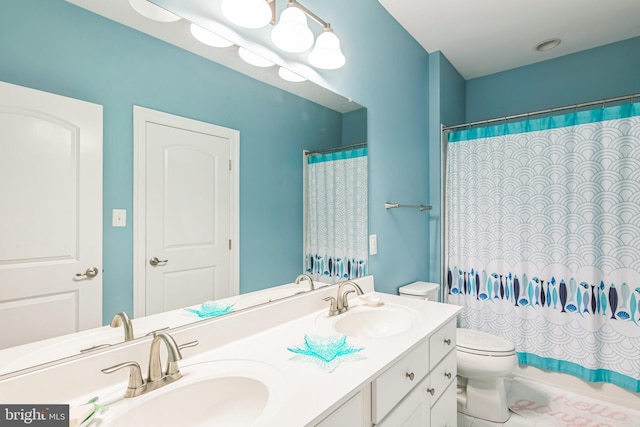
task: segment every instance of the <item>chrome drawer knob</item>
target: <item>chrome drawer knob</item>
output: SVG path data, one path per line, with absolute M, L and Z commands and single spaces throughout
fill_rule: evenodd
M 409 378 L 410 381 L 413 381 L 414 379 L 414 373 L 412 372 L 410 373 L 406 373 L 406 377 Z
M 451 379 L 452 375 L 450 372 L 447 372 L 444 374 L 447 379 Z
M 431 396 L 434 396 L 435 392 L 435 388 L 428 388 L 427 391 Z
M 444 342 L 445 344 L 450 345 L 451 345 L 451 339 L 445 339 Z

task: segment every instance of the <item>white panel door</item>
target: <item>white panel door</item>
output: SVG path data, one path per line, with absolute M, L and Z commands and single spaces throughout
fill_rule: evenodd
M 232 140 L 237 141 L 238 131 L 199 122 L 193 127 L 194 121 L 173 117 L 170 124 L 162 120 L 149 120 L 144 123 L 146 166 L 145 246 L 146 294 L 146 315 L 152 314 L 226 297 L 235 294 L 231 285 L 232 268 L 231 249 L 231 208 L 232 203 L 231 176 Z
M 102 319 L 102 106 L 31 89 L 0 82 L 0 324 L 4 326 L 0 339 L 0 349 L 100 326 Z

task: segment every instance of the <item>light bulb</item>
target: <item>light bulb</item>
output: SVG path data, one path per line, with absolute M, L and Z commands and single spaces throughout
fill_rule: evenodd
M 304 77 L 285 68 L 281 67 L 280 67 L 278 71 L 279 76 L 283 79 L 287 81 L 294 82 L 294 83 L 306 81 L 307 79 Z
M 261 56 L 242 47 L 240 47 L 238 52 L 240 57 L 246 62 L 252 65 L 260 67 L 269 67 L 274 65 L 274 63 L 266 59 Z
M 224 16 L 232 22 L 240 27 L 254 29 L 263 27 L 269 24 L 272 18 L 272 10 L 268 3 L 264 0 L 223 0 L 221 6 Z
M 216 34 L 197 25 L 192 23 L 190 27 L 191 34 L 199 41 L 204 44 L 211 46 L 220 48 L 229 47 L 233 45 L 233 43 L 226 39 Z
M 314 37 L 312 31 L 309 29 L 306 15 L 298 8 L 293 6 L 285 9 L 280 16 L 280 20 L 277 25 L 273 28 L 271 35 L 272 40 L 277 47 L 287 52 L 297 53 L 306 51 L 313 45 Z
M 180 16 L 174 14 L 146 0 L 129 0 L 130 5 L 136 12 L 145 17 L 152 20 L 163 22 L 174 22 L 180 20 Z
M 316 40 L 315 45 L 308 58 L 310 63 L 314 66 L 318 68 L 330 70 L 337 69 L 341 67 L 345 64 L 346 60 L 340 49 L 340 41 L 331 28 L 325 28 L 322 34 L 320 34 Z

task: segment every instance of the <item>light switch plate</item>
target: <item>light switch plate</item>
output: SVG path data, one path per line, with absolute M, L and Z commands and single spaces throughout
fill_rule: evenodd
M 374 234 L 369 236 L 369 253 L 370 255 L 374 255 L 377 254 L 377 235 Z
M 126 227 L 126 210 L 124 209 L 113 209 L 112 214 L 112 226 L 115 227 Z

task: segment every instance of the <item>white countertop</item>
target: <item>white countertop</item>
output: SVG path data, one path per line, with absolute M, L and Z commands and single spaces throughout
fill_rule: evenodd
M 456 306 L 377 293 L 386 304 L 406 306 L 417 311 L 421 317 L 413 327 L 405 332 L 389 337 L 368 339 L 348 337 L 347 342 L 365 348 L 358 355 L 361 360 L 340 362 L 331 373 L 314 363 L 307 363 L 294 359 L 296 355 L 286 348 L 303 343 L 304 334 L 327 335 L 327 329 L 317 324 L 317 317 L 326 315 L 326 310 L 318 311 L 194 356 L 189 358 L 189 349 L 182 350 L 184 358 L 179 365 L 187 372 L 190 366 L 201 362 L 234 360 L 256 361 L 271 366 L 281 373 L 285 385 L 273 397 L 274 410 L 257 424 L 263 426 L 299 426 L 314 425 L 336 409 L 344 402 L 383 371 L 408 350 L 429 336 L 447 322 L 455 317 L 460 308 Z M 118 389 L 102 390 L 101 402 L 106 405 L 115 397 L 118 402 L 124 390 L 122 383 Z M 359 299 L 353 298 L 350 303 L 352 308 L 364 303 Z M 83 403 L 81 399 L 74 404 Z

